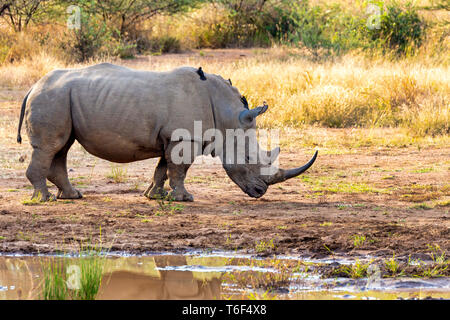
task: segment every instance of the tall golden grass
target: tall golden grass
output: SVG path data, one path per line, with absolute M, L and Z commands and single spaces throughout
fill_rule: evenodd
M 450 130 L 449 102 L 450 98 L 450 71 L 447 65 L 429 65 L 417 59 L 407 59 L 390 61 L 380 57 L 369 57 L 355 53 L 325 61 L 316 61 L 304 56 L 300 50 L 280 47 L 268 49 L 254 49 L 248 52 L 248 58 L 220 60 L 203 57 L 198 53 L 179 57 L 175 55 L 164 57 L 153 57 L 143 62 L 113 60 L 119 64 L 125 64 L 134 68 L 159 71 L 166 70 L 183 65 L 202 66 L 206 72 L 220 74 L 226 79 L 231 78 L 233 83 L 247 98 L 252 107 L 266 101 L 271 107 L 268 112 L 261 117 L 258 124 L 264 127 L 299 127 L 305 125 L 314 125 L 337 128 L 348 127 L 401 127 L 408 128 L 414 136 L 449 134 Z M 69 65 L 42 51 L 33 56 L 20 62 L 7 64 L 0 67 L 0 87 L 27 88 L 52 69 L 78 67 L 82 65 Z M 93 61 L 89 65 L 100 61 Z

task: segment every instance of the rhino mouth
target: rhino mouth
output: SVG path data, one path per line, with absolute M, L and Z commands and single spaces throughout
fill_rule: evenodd
M 254 186 L 246 188 L 245 193 L 246 193 L 251 197 L 255 198 L 259 198 L 263 196 L 266 192 L 268 187 L 267 185 L 258 185 Z

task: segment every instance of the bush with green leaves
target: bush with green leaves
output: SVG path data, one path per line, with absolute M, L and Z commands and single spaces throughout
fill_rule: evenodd
M 168 53 L 177 53 L 181 51 L 181 47 L 180 40 L 174 37 L 170 36 L 155 37 L 147 36 L 141 36 L 136 41 L 136 46 L 137 52 L 145 54 L 148 53 L 155 53 L 159 54 Z
M 266 30 L 275 38 L 283 42 L 307 47 L 315 51 L 322 49 L 331 50 L 339 52 L 361 46 L 361 35 L 360 31 L 364 24 L 361 18 L 345 11 L 339 4 L 325 5 L 310 5 L 308 1 L 300 2 L 276 7 L 277 14 L 273 19 L 273 23 L 269 23 L 265 25 Z M 270 21 L 269 18 L 264 21 Z
M 121 58 L 133 58 L 136 52 L 144 52 L 148 51 L 161 53 L 172 52 L 177 52 L 181 49 L 179 40 L 169 36 L 162 37 L 157 39 L 143 37 L 137 29 L 138 24 L 157 15 L 168 14 L 183 12 L 196 5 L 200 0 L 190 0 L 174 1 L 170 0 L 152 1 L 145 0 L 133 1 L 110 0 L 106 1 L 88 0 L 59 0 L 64 8 L 71 4 L 80 7 L 81 17 L 81 28 L 72 30 L 68 33 L 70 40 L 63 43 L 63 48 L 77 61 L 85 61 L 95 57 L 104 55 L 117 56 Z
M 417 12 L 417 8 L 411 2 L 403 6 L 397 2 L 393 2 L 384 7 L 382 1 L 368 1 L 356 11 L 345 8 L 339 4 L 329 4 L 313 5 L 306 1 L 297 2 L 287 5 L 282 2 L 276 8 L 276 15 L 266 17 L 264 27 L 272 37 L 286 43 L 304 46 L 313 50 L 326 49 L 338 53 L 357 48 L 371 49 L 378 48 L 385 50 L 392 50 L 400 54 L 404 54 L 421 45 L 425 34 L 426 25 Z M 365 11 L 368 5 L 377 5 L 380 9 L 378 25 L 373 28 L 367 28 L 368 15 Z
M 151 26 L 152 18 L 177 14 L 183 14 L 207 2 L 221 17 L 206 28 L 197 28 L 192 47 L 202 48 L 268 46 L 277 43 L 309 48 L 316 56 L 320 53 L 342 53 L 359 48 L 394 53 L 401 55 L 412 53 L 423 43 L 427 26 L 418 12 L 419 7 L 411 3 L 402 4 L 394 0 L 386 4 L 380 0 L 371 0 L 359 1 L 353 6 L 345 5 L 342 1 L 330 2 L 275 0 L 138 0 L 134 1 L 112 0 L 58 0 L 36 1 L 18 1 L 6 6 L 0 6 L 0 18 L 15 33 L 32 25 L 58 24 L 60 28 L 64 28 L 68 17 L 66 10 L 71 5 L 79 6 L 81 25 L 79 29 L 68 30 L 62 39 L 60 47 L 71 60 L 83 61 L 104 55 L 132 58 L 136 53 L 158 53 L 179 52 L 185 33 L 175 34 L 169 32 L 170 28 L 158 34 L 153 33 Z M 18 47 L 0 34 L 0 62 L 12 62 L 26 55 L 29 46 Z M 366 25 L 372 15 L 368 15 L 367 9 L 378 6 L 380 14 L 377 18 L 377 26 L 371 29 Z M 49 38 L 46 33 L 34 40 L 43 48 L 49 47 Z M 448 8 L 445 1 L 433 1 L 430 10 Z M 443 38 L 448 34 L 448 28 L 443 26 Z
M 61 47 L 70 54 L 72 60 L 80 62 L 112 52 L 110 46 L 112 38 L 112 32 L 102 20 L 95 14 L 95 10 L 86 5 L 80 11 L 80 27 L 69 30 L 66 34 L 68 40 L 61 43 Z M 81 0 L 80 4 L 84 3 L 87 4 L 94 1 Z
M 394 2 L 386 6 L 388 7 L 381 13 L 379 27 L 368 31 L 368 34 L 371 40 L 381 45 L 384 49 L 388 49 L 396 51 L 399 54 L 404 54 L 411 50 L 421 45 L 424 39 L 426 24 L 420 17 L 415 6 L 411 3 L 407 3 L 403 8 L 398 2 Z
M 273 16 L 277 7 L 286 2 L 286 0 L 250 0 L 246 1 L 236 0 L 212 0 L 226 9 L 228 20 L 226 24 L 222 23 L 213 27 L 210 33 L 202 35 L 208 43 L 212 43 L 216 47 L 220 47 L 237 46 L 241 47 L 258 46 L 266 46 L 271 44 L 272 40 L 270 33 L 267 31 L 265 26 L 269 20 L 273 22 L 272 16 Z

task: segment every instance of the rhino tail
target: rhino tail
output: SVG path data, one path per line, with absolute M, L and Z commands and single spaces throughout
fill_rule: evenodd
M 26 105 L 28 97 L 31 91 L 31 89 L 26 95 L 22 103 L 20 117 L 18 129 L 17 141 L 20 145 L 22 143 L 21 130 L 22 125 L 25 112 Z

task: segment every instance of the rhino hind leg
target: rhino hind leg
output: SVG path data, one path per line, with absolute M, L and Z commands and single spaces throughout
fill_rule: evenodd
M 48 191 L 48 188 L 46 182 L 47 175 L 53 158 L 53 154 L 50 154 L 44 150 L 37 148 L 33 148 L 33 150 L 30 164 L 26 172 L 26 176 L 34 187 L 34 192 L 31 199 L 37 199 L 41 201 L 52 201 L 56 200 L 56 197 Z
M 54 156 L 47 178 L 58 187 L 57 199 L 78 199 L 82 198 L 82 193 L 78 190 L 73 187 L 70 182 L 68 177 L 67 168 L 67 154 L 75 139 L 71 136 L 65 146 Z
M 32 199 L 40 198 L 41 201 L 55 200 L 57 198 L 49 192 L 47 185 L 47 179 L 49 178 L 59 187 L 63 186 L 63 182 L 69 182 L 60 177 L 68 176 L 65 167 L 65 161 L 68 150 L 73 142 L 73 138 L 71 133 L 72 123 L 68 101 L 62 100 L 58 103 L 54 102 L 48 104 L 47 97 L 38 95 L 31 101 L 27 111 L 26 117 L 28 133 L 33 150 L 30 164 L 26 172 L 26 176 L 34 188 Z
M 165 158 L 161 157 L 155 170 L 153 180 L 151 184 L 144 193 L 144 197 L 145 196 L 150 199 L 163 198 L 167 195 L 167 191 L 164 190 L 164 186 L 165 182 L 168 178 L 167 173 L 167 162 Z

